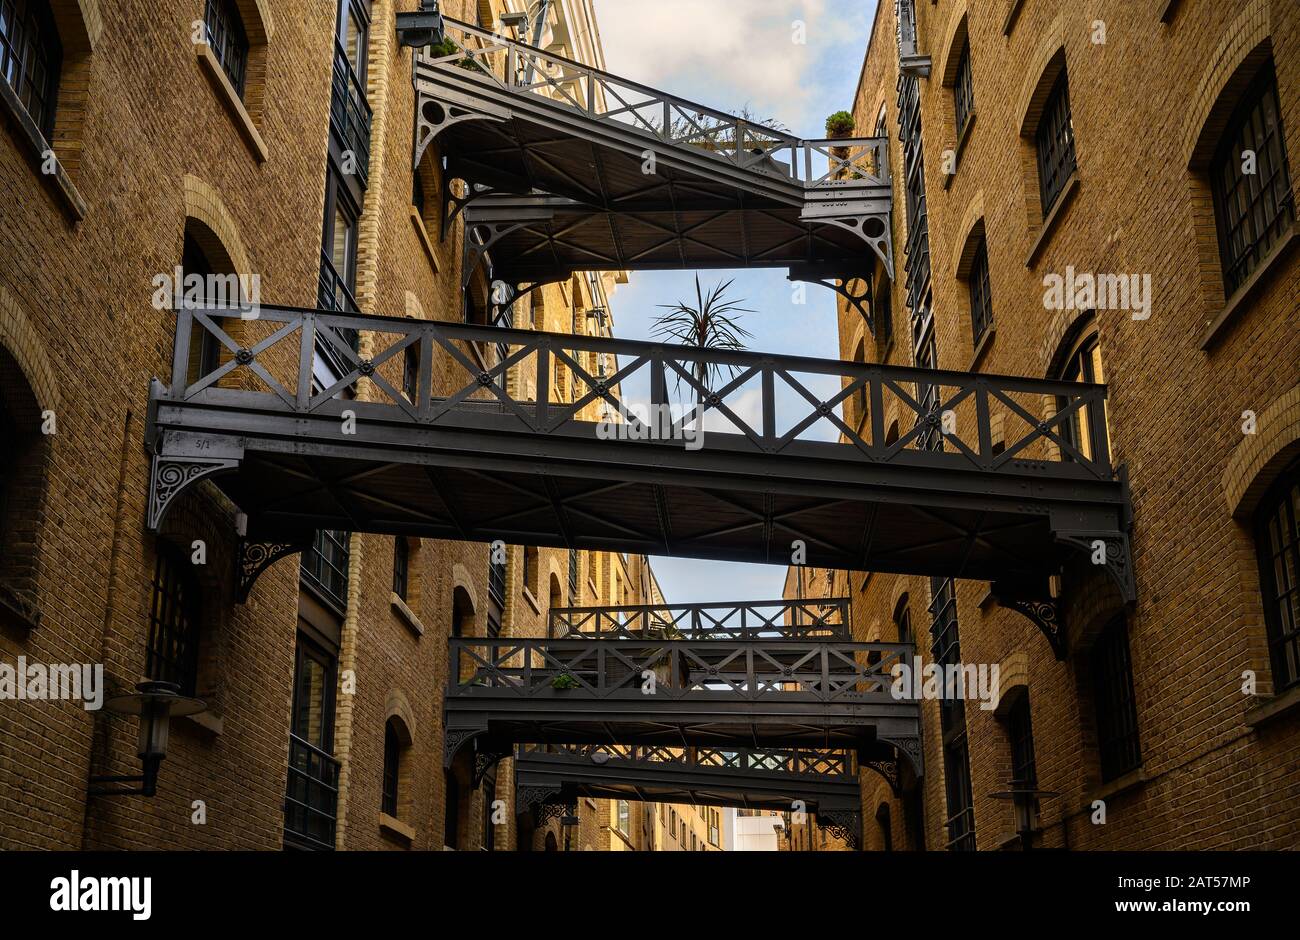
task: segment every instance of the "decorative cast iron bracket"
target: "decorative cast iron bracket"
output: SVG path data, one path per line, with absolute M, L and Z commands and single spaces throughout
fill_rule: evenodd
M 1130 538 L 1126 532 L 1114 532 L 1104 533 L 1081 531 L 1058 530 L 1053 535 L 1057 542 L 1074 547 L 1089 557 L 1093 564 L 1100 566 L 1115 584 L 1123 601 L 1128 605 L 1136 601 L 1136 585 L 1132 567 Z
M 147 516 L 147 529 L 155 534 L 160 530 L 164 517 L 178 496 L 190 485 L 204 478 L 220 472 L 237 469 L 241 463 L 238 458 L 226 457 L 162 456 L 155 454 L 151 459 Z
M 501 122 L 508 120 L 508 112 L 483 102 L 474 102 L 448 94 L 435 93 L 428 84 L 420 84 L 417 98 L 415 140 L 412 167 L 418 169 L 428 148 L 443 131 L 454 124 L 474 120 Z
M 880 742 L 894 746 L 896 759 L 905 759 L 911 767 L 913 773 L 917 779 L 922 778 L 924 773 L 921 740 L 919 735 L 910 735 L 905 737 L 889 738 L 879 738 Z M 901 766 L 896 765 L 896 771 L 901 773 Z
M 832 837 L 846 844 L 853 850 L 859 850 L 861 846 L 862 813 L 855 810 L 838 810 L 836 811 L 819 811 L 816 815 L 817 826 Z
M 1045 578 L 1042 584 L 1016 581 L 999 581 L 991 584 L 992 599 L 1000 606 L 1018 612 L 1027 618 L 1039 628 L 1047 639 L 1058 661 L 1064 661 L 1067 656 L 1066 633 L 1058 600 L 1051 596 Z
M 485 745 L 480 749 L 476 750 L 473 778 L 473 789 L 478 789 L 486 777 L 497 765 L 504 758 L 512 756 L 512 749 L 508 747 L 503 748 L 492 745 Z M 476 745 L 482 741 L 480 738 Z
M 279 540 L 251 538 L 241 538 L 238 542 L 236 556 L 235 598 L 237 603 L 246 603 L 253 587 L 260 575 L 275 562 L 289 555 L 304 552 L 312 546 L 312 536 L 309 532 Z
M 874 337 L 875 331 L 871 308 L 873 300 L 870 272 L 853 275 L 830 274 L 825 267 L 817 265 L 799 265 L 791 267 L 787 276 L 788 280 L 819 285 L 833 290 L 847 301 L 849 306 L 858 312 L 865 322 L 869 331 Z M 848 287 L 852 281 L 858 281 L 862 286 L 860 291 L 853 291 Z
M 891 790 L 896 798 L 902 795 L 900 766 L 897 757 L 879 760 L 860 760 L 860 766 L 873 771 L 884 779 L 889 785 Z

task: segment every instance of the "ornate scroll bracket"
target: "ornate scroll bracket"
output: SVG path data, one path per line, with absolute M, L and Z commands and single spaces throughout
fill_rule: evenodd
M 833 225 L 846 230 L 860 237 L 880 259 L 890 279 L 894 279 L 894 269 L 892 243 L 890 236 L 890 215 L 887 201 L 882 211 L 879 200 L 848 200 L 832 202 L 809 202 L 800 214 L 801 221 Z
M 837 810 L 835 811 L 819 811 L 816 815 L 817 826 L 834 838 L 844 843 L 854 850 L 859 850 L 861 846 L 862 814 L 856 810 Z
M 147 516 L 147 528 L 156 534 L 160 529 L 165 515 L 181 492 L 196 481 L 214 474 L 238 468 L 241 461 L 237 458 L 174 456 L 154 455 L 151 462 Z
M 450 126 L 470 120 L 480 120 L 503 122 L 510 116 L 504 109 L 494 108 L 482 102 L 473 103 L 457 100 L 452 97 L 433 90 L 429 84 L 417 81 L 418 90 L 416 120 L 416 138 L 412 165 L 414 169 L 419 167 L 428 148 L 440 134 Z
M 1000 606 L 1018 612 L 1035 624 L 1046 637 L 1058 661 L 1064 661 L 1067 656 L 1067 646 L 1065 626 L 1062 620 L 1060 606 L 1056 598 L 1051 597 L 1046 585 L 1036 586 L 1022 582 L 994 582 L 991 587 L 991 593 L 995 602 Z
M 512 756 L 512 750 L 508 747 L 502 748 L 488 745 L 475 752 L 475 764 L 473 776 L 473 788 L 478 789 L 486 777 L 497 765 L 503 759 Z
M 467 206 L 478 199 L 496 192 L 494 188 L 485 184 L 477 183 L 471 184 L 462 177 L 444 173 L 442 181 L 442 207 L 440 225 L 440 240 L 445 241 L 455 222 Z M 457 195 L 453 186 L 457 182 L 463 187 L 464 195 Z
M 459 750 L 469 741 L 482 732 L 476 730 L 454 729 L 444 730 L 444 769 L 450 769 Z
M 306 551 L 310 547 L 312 539 L 309 534 L 282 540 L 262 540 L 242 538 L 238 542 L 236 558 L 236 577 L 235 596 L 237 603 L 245 604 L 256 581 L 261 574 L 275 562 L 288 555 Z
M 922 778 L 924 772 L 921 740 L 919 734 L 904 737 L 886 738 L 880 738 L 879 740 L 894 747 L 897 758 L 906 759 L 917 779 Z M 901 772 L 901 765 L 896 765 L 898 771 Z
M 1054 534 L 1056 542 L 1076 548 L 1087 556 L 1093 564 L 1101 566 L 1114 582 L 1125 604 L 1136 602 L 1136 585 L 1132 566 L 1130 538 L 1126 532 L 1096 532 L 1065 530 L 1057 530 Z
M 858 312 L 865 322 L 869 331 L 874 337 L 875 331 L 871 308 L 872 300 L 871 278 L 868 272 L 856 276 L 836 277 L 828 277 L 819 269 L 809 266 L 792 266 L 788 275 L 789 280 L 819 285 L 831 289 L 845 299 L 850 307 Z M 850 289 L 850 284 L 855 281 L 862 285 L 861 290 L 855 291 Z
M 895 797 L 902 797 L 900 766 L 896 758 L 878 760 L 866 760 L 860 761 L 860 766 L 872 770 L 884 779 L 889 785 L 891 790 Z
M 481 222 L 468 225 L 463 245 L 462 289 L 468 287 L 477 269 L 494 244 L 504 237 L 528 224 L 526 220 L 508 222 Z

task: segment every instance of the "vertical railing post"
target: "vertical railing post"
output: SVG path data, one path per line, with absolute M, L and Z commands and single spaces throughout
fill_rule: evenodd
M 868 380 L 870 393 L 871 431 L 870 453 L 877 458 L 883 456 L 885 435 L 883 400 L 883 373 L 876 367 L 871 370 Z
M 762 437 L 765 447 L 770 451 L 775 445 L 776 431 L 775 385 L 774 364 L 769 360 L 762 365 L 762 389 L 761 393 L 762 415 Z
M 432 369 L 434 340 L 433 328 L 422 323 L 418 329 L 419 338 L 417 389 L 417 399 L 416 404 L 418 420 L 422 422 L 427 421 L 432 407 Z
M 296 396 L 297 408 L 304 412 L 309 406 L 313 373 L 313 359 L 315 352 L 315 340 L 316 314 L 311 312 L 302 312 L 301 316 L 300 343 Z
M 597 683 L 598 697 L 603 697 L 603 694 L 607 687 L 607 664 L 606 653 L 607 645 L 597 642 L 597 672 Z
M 1111 466 L 1105 408 L 1106 389 L 1101 387 L 1084 393 L 1089 400 L 1087 406 L 1089 422 L 1089 432 L 1092 442 L 1092 459 L 1094 471 L 1108 478 L 1111 474 Z
M 537 388 L 536 422 L 539 429 L 544 432 L 549 431 L 549 409 L 552 365 L 550 343 L 549 338 L 545 338 L 540 341 L 537 356 L 538 390 Z
M 990 413 L 987 380 L 982 377 L 976 379 L 976 402 L 978 441 L 978 447 L 982 469 L 990 469 L 993 461 L 991 431 L 991 417 Z
M 192 333 L 193 313 L 183 302 L 175 311 L 177 319 L 173 353 L 171 393 L 173 397 L 179 399 L 184 397 L 188 382 L 189 354 Z

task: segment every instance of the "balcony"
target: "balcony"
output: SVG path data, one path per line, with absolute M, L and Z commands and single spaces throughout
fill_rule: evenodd
M 416 164 L 435 139 L 448 165 L 448 176 L 465 184 L 463 198 L 444 194 L 444 217 L 473 203 L 472 219 L 492 253 L 493 276 L 517 284 L 562 278 L 575 270 L 833 265 L 849 276 L 863 273 L 863 242 L 892 270 L 889 224 L 891 194 L 885 138 L 808 140 L 661 91 L 458 21 L 442 20 L 442 45 L 416 52 L 417 124 Z M 399 33 L 408 32 L 411 44 L 427 40 L 430 32 L 409 26 L 416 15 L 399 16 Z M 545 244 L 544 264 L 531 249 Z M 471 253 L 471 269 L 483 253 Z
M 288 780 L 285 802 L 285 841 L 287 847 L 331 851 L 335 848 L 339 763 L 334 757 L 295 735 L 290 734 Z
M 356 176 L 364 189 L 368 183 L 372 118 L 372 110 L 368 104 L 366 91 L 355 72 L 343 47 L 336 40 L 332 81 L 330 124 L 331 135 L 340 157 L 351 153 Z
M 1110 464 L 1104 418 L 1105 386 L 737 352 L 696 350 L 655 343 L 263 306 L 258 320 L 241 322 L 241 343 L 221 327 L 227 311 L 179 310 L 171 384 L 153 384 L 148 431 L 153 453 L 148 524 L 156 530 L 172 501 L 192 482 L 209 476 L 268 536 L 311 528 L 784 564 L 800 540 L 817 566 L 1025 583 L 1043 583 L 1068 557 L 1098 555 L 1125 599 L 1132 599 L 1126 486 Z M 230 352 L 222 362 L 191 377 L 191 347 L 206 335 Z M 321 357 L 342 365 L 329 385 L 313 384 Z M 551 401 L 554 369 L 565 367 L 569 400 Z M 419 374 L 406 395 L 401 366 L 413 346 Z M 505 343 L 509 356 L 488 366 L 473 351 Z M 373 357 L 363 360 L 347 336 L 369 330 Z M 336 396 L 364 378 L 371 387 L 365 401 Z M 602 379 L 584 366 L 603 356 L 615 371 Z M 536 383 L 507 381 L 512 370 L 536 374 Z M 602 401 L 615 420 L 601 424 L 594 414 Z M 643 406 L 655 405 L 658 421 L 647 418 Z M 351 414 L 355 433 L 340 433 Z M 942 448 L 923 446 L 937 434 Z
M 553 608 L 549 611 L 548 632 L 551 637 L 586 637 L 640 640 L 651 639 L 719 640 L 810 639 L 850 640 L 849 600 L 845 598 L 673 605 L 600 606 Z

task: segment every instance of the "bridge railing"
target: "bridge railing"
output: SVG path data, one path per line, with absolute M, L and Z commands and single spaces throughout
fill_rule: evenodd
M 538 98 L 579 112 L 592 119 L 619 123 L 665 145 L 704 151 L 739 168 L 801 183 L 807 188 L 842 188 L 848 185 L 889 189 L 888 137 L 806 141 L 766 123 L 711 108 L 466 23 L 444 18 L 444 45 L 417 51 L 417 69 L 434 70 L 463 79 L 468 77 L 510 93 Z M 814 166 L 814 157 L 827 159 L 827 171 Z
M 632 699 L 652 704 L 653 699 L 752 702 L 771 700 L 850 704 L 902 702 L 892 694 L 894 664 L 911 662 L 912 645 L 776 640 L 727 643 L 678 640 L 614 643 L 596 639 L 482 638 L 452 638 L 449 642 L 452 682 L 447 690 L 450 698 L 495 698 L 599 700 Z
M 700 604 L 563 607 L 551 608 L 548 617 L 548 634 L 553 637 L 590 637 L 635 640 L 658 639 L 710 640 L 791 639 L 850 639 L 849 598 L 818 598 Z
M 362 421 L 548 436 L 555 439 L 606 441 L 609 446 L 702 449 L 718 453 L 784 455 L 1076 480 L 1113 480 L 1105 420 L 1106 386 L 724 350 L 707 350 L 658 343 L 262 305 L 250 315 L 223 309 L 179 309 L 170 386 L 154 395 L 160 402 L 333 418 L 346 406 Z M 213 358 L 197 353 L 205 334 L 218 353 Z M 368 394 L 341 402 L 364 379 Z M 353 333 L 364 334 L 359 349 Z
M 756 772 L 856 779 L 857 765 L 853 751 L 845 749 L 772 748 L 746 749 L 707 747 L 680 748 L 657 745 L 623 744 L 577 744 L 557 745 L 529 743 L 517 746 L 517 756 L 522 759 L 532 756 L 551 757 L 604 764 L 610 762 L 669 765 L 684 768 L 701 768 L 742 774 Z

